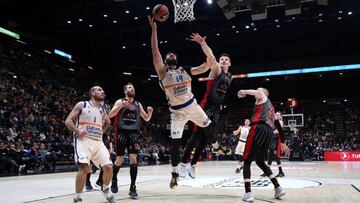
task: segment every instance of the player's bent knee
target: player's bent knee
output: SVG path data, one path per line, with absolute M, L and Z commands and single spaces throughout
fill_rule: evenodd
M 115 162 L 114 162 L 116 166 L 120 166 L 121 165 L 123 161 L 123 157 L 119 156 L 117 156 Z
M 86 174 L 91 172 L 90 166 L 87 164 L 79 164 L 79 166 L 78 171 L 83 174 Z
M 106 172 L 111 172 L 112 174 L 112 165 L 110 164 L 106 164 L 108 165 L 103 166 L 103 171 Z

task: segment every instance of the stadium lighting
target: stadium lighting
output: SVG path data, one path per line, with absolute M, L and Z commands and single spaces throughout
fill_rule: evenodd
M 214 2 L 211 0 L 207 0 L 208 5 L 209 4 L 212 4 Z
M 132 73 L 128 72 L 123 72 L 124 75 L 132 75 Z
M 0 28 L 0 33 L 7 35 L 14 38 L 18 40 L 20 39 L 20 35 L 16 33 L 1 27 Z
M 272 71 L 266 72 L 248 73 L 247 76 L 248 78 L 259 77 L 264 77 L 275 76 L 284 75 L 301 74 L 314 73 L 321 72 L 338 71 L 351 70 L 360 69 L 360 64 L 347 64 L 349 65 L 330 66 L 320 67 L 310 68 L 294 69 L 286 70 Z M 322 77 L 322 75 L 319 75 L 319 77 Z

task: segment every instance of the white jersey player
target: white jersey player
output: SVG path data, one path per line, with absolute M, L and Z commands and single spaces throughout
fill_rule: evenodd
M 113 203 L 117 201 L 109 189 L 109 186 L 113 170 L 109 152 L 108 151 L 102 140 L 102 135 L 110 125 L 110 121 L 109 117 L 101 105 L 105 98 L 105 94 L 102 88 L 98 86 L 95 86 L 90 89 L 89 94 L 92 100 L 86 101 L 78 102 L 73 109 L 67 118 L 65 124 L 70 130 L 74 132 L 74 144 L 75 160 L 78 167 L 78 172 L 76 178 L 76 195 L 73 202 L 82 202 L 81 194 L 86 180 L 87 173 L 90 173 L 90 159 L 97 167 L 101 167 L 104 171 L 103 176 L 103 185 L 102 189 L 108 202 Z
M 250 127 L 250 121 L 249 119 L 245 119 L 244 126 L 240 126 L 236 131 L 232 131 L 235 136 L 239 136 L 239 139 L 238 144 L 235 151 L 235 154 L 239 156 L 239 165 L 236 170 L 235 173 L 240 173 L 240 172 L 243 167 L 243 160 L 242 158 L 245 147 L 246 141 L 249 133 Z

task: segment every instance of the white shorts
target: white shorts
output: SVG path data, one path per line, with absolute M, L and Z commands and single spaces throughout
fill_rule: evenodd
M 90 160 L 92 161 L 95 166 L 99 168 L 112 163 L 109 152 L 105 145 L 104 145 L 103 141 L 99 140 L 99 141 L 88 138 L 84 137 L 86 138 L 75 138 L 74 141 L 74 146 L 75 162 L 78 163 L 83 163 L 90 164 Z
M 190 105 L 184 108 L 177 110 L 170 109 L 171 113 L 171 135 L 172 139 L 177 139 L 182 138 L 182 136 L 185 124 L 190 120 L 191 121 L 198 126 L 203 128 L 208 126 L 211 122 L 211 121 L 201 107 L 197 103 L 195 99 Z
M 241 155 L 242 156 L 245 149 L 246 142 L 238 141 L 237 148 L 236 146 L 235 153 L 237 155 Z

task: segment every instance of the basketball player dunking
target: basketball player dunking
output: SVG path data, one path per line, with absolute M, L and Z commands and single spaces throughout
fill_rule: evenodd
M 166 54 L 164 62 L 158 47 L 157 28 L 153 18 L 149 17 L 149 23 L 152 29 L 151 42 L 153 61 L 154 66 L 160 81 L 160 85 L 164 91 L 170 107 L 171 117 L 171 136 L 172 140 L 171 145 L 172 177 L 170 183 L 170 188 L 174 188 L 178 185 L 177 182 L 179 176 L 178 165 L 180 161 L 180 150 L 181 140 L 185 124 L 190 120 L 200 127 L 207 127 L 211 122 L 201 107 L 197 103 L 191 90 L 191 78 L 185 70 L 177 65 L 177 55 L 173 53 Z M 203 64 L 197 68 L 205 68 L 206 64 Z
M 76 195 L 73 201 L 77 203 L 82 202 L 81 194 L 86 180 L 87 173 L 90 173 L 90 160 L 98 167 L 102 168 L 104 172 L 103 177 L 103 185 L 102 190 L 105 195 L 108 202 L 111 203 L 115 203 L 116 201 L 115 197 L 109 189 L 109 185 L 113 173 L 112 164 L 109 153 L 102 140 L 103 133 L 107 130 L 110 125 L 110 121 L 109 117 L 101 106 L 101 104 L 104 100 L 105 94 L 102 88 L 98 86 L 95 86 L 90 89 L 89 94 L 92 100 L 86 101 L 78 102 L 68 116 L 65 122 L 66 127 L 74 132 L 74 142 L 75 160 L 78 166 L 78 172 L 76 178 Z
M 138 168 L 137 163 L 137 155 L 139 151 L 140 141 L 139 139 L 140 135 L 140 130 L 142 122 L 141 119 L 142 118 L 146 121 L 150 120 L 152 116 L 153 108 L 151 107 L 147 107 L 147 114 L 141 104 L 141 103 L 135 100 L 135 88 L 131 83 L 127 83 L 129 84 L 124 85 L 123 89 L 125 96 L 124 98 L 117 100 L 109 114 L 112 119 L 114 116 L 114 131 L 116 151 L 116 158 L 113 175 L 112 186 L 112 192 L 116 193 L 118 191 L 117 182 L 117 175 L 119 171 L 120 167 L 123 162 L 124 158 L 125 150 L 126 148 L 129 155 L 130 163 L 130 173 L 131 183 L 130 185 L 129 194 L 132 199 L 136 199 L 138 196 L 135 185 L 136 181 Z
M 275 116 L 274 108 L 271 102 L 268 98 L 269 93 L 267 89 L 263 88 L 259 88 L 256 90 L 239 90 L 238 95 L 239 98 L 243 98 L 247 95 L 251 95 L 255 97 L 256 101 L 255 100 L 254 112 L 251 121 L 249 134 L 246 142 L 245 149 L 243 157 L 244 161 L 244 166 L 243 173 L 245 185 L 245 194 L 242 200 L 248 202 L 254 201 L 251 191 L 251 180 L 250 182 L 251 171 L 250 167 L 252 162 L 255 158 L 256 163 L 271 181 L 273 183 L 275 190 L 275 198 L 279 198 L 285 194 L 284 190 L 279 184 L 277 180 L 273 174 L 271 170 L 265 163 L 265 159 L 269 145 L 273 136 L 273 132 L 275 128 L 274 124 Z M 285 144 L 281 144 L 281 149 L 287 154 L 291 153 L 289 149 Z
M 195 178 L 195 168 L 196 164 L 200 158 L 201 154 L 208 142 L 212 143 L 213 150 L 218 150 L 223 148 L 218 144 L 215 127 L 220 115 L 221 105 L 225 97 L 232 80 L 232 74 L 228 71 L 231 64 L 230 56 L 226 53 L 220 54 L 219 63 L 216 61 L 212 51 L 205 41 L 206 37 L 203 37 L 197 33 L 193 33 L 191 36 L 191 40 L 198 43 L 207 57 L 212 59 L 211 65 L 203 68 L 191 68 L 191 74 L 195 75 L 207 72 L 210 68 L 209 79 L 204 97 L 200 104 L 203 109 L 212 122 L 210 125 L 203 129 L 199 129 L 195 125 L 193 130 L 192 135 L 188 141 L 181 163 L 180 172 L 180 177 L 186 177 L 187 172 L 191 178 Z M 186 164 L 195 146 L 195 152 L 191 161 L 191 164 L 186 168 Z
M 235 153 L 238 157 L 239 165 L 236 170 L 235 173 L 238 174 L 243 168 L 243 153 L 245 149 L 245 146 L 247 138 L 249 133 L 250 127 L 250 121 L 249 119 L 245 119 L 244 126 L 240 126 L 237 130 L 233 132 L 234 135 L 239 137 L 239 140 L 237 146 L 235 150 Z

